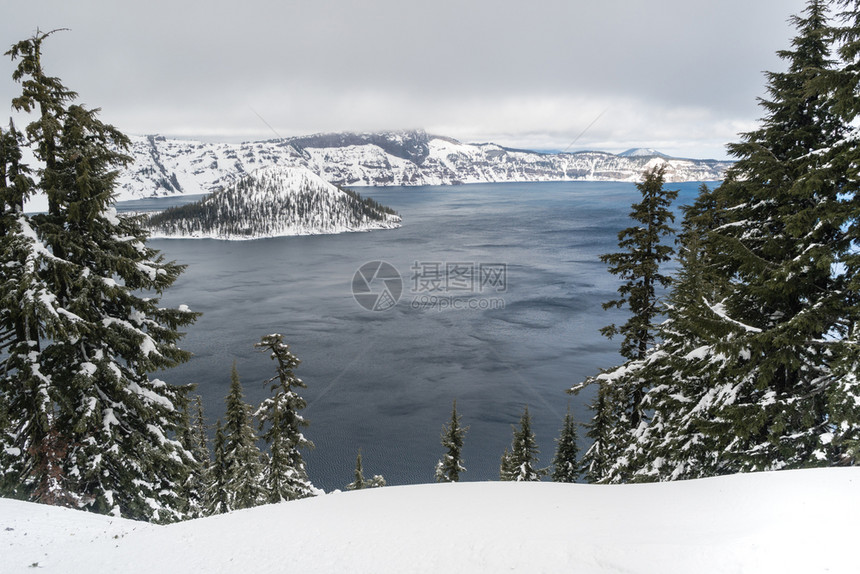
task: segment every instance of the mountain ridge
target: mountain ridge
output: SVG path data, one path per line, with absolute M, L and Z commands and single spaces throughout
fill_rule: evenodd
M 465 144 L 451 137 L 429 134 L 422 130 L 363 133 L 328 133 L 253 142 L 231 143 L 170 139 L 163 136 L 132 136 L 129 154 L 134 161 L 118 175 L 119 200 L 190 194 L 206 194 L 229 185 L 246 174 L 269 165 L 306 168 L 335 185 L 348 186 L 402 186 L 554 181 L 640 181 L 643 171 L 660 163 L 666 165 L 666 182 L 722 180 L 732 162 L 715 160 L 695 160 L 646 155 L 628 157 L 600 151 L 585 151 L 570 153 L 549 153 L 509 148 L 491 143 Z

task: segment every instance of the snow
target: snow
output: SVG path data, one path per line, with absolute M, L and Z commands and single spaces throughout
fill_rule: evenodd
M 723 302 L 711 305 L 704 297 L 703 300 L 712 312 L 722 319 L 730 323 L 739 327 L 748 332 L 755 333 L 761 333 L 762 329 L 745 324 L 730 317 L 728 315 Z
M 286 236 L 328 234 L 396 228 L 400 226 L 400 216 L 377 212 L 378 218 L 370 218 L 354 208 L 354 199 L 308 169 L 291 167 L 270 166 L 261 168 L 246 176 L 244 188 L 229 187 L 221 193 L 205 199 L 207 205 L 218 212 L 220 220 L 212 225 L 194 217 L 183 217 L 151 225 L 151 238 L 172 238 L 246 240 Z M 306 212 L 299 207 L 307 203 L 314 206 Z
M 322 496 L 166 526 L 159 526 L 11 500 L 0 500 L 0 546 L 3 550 L 2 568 L 9 572 L 83 573 L 220 572 L 349 572 L 353 573 L 452 572 L 476 573 L 535 572 L 699 574 L 741 572 L 792 574 L 856 572 L 854 520 L 860 508 L 860 468 L 833 468 L 738 475 L 683 482 L 613 486 L 575 485 L 548 483 L 456 483 L 381 488 Z
M 101 216 L 108 221 L 111 225 L 116 226 L 120 225 L 120 221 L 117 215 L 117 212 L 114 206 L 108 206 L 104 211 Z
M 228 186 L 239 178 L 262 167 L 273 166 L 306 168 L 330 182 L 349 186 L 388 185 L 440 185 L 518 181 L 570 181 L 574 180 L 639 181 L 650 156 L 624 157 L 604 152 L 581 152 L 570 154 L 546 154 L 506 149 L 494 144 L 464 144 L 446 137 L 430 135 L 420 132 L 367 134 L 357 138 L 352 134 L 299 138 L 301 152 L 284 140 L 237 143 L 219 143 L 169 139 L 151 136 L 131 136 L 133 164 L 121 171 L 118 180 L 118 200 L 148 197 L 207 193 Z M 722 179 L 730 162 L 700 162 L 672 159 L 667 166 L 667 181 L 705 181 Z M 390 143 L 410 141 L 426 149 L 409 160 L 393 154 L 374 143 L 384 140 Z M 331 139 L 363 143 L 344 143 L 333 147 Z
M 712 349 L 710 345 L 705 345 L 697 348 L 685 355 L 684 359 L 688 361 L 705 359 L 710 353 Z

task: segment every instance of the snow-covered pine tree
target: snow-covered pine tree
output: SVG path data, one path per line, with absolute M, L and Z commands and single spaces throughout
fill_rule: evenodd
M 673 281 L 673 289 L 667 299 L 667 318 L 661 325 L 658 333 L 659 345 L 649 349 L 643 361 L 628 364 L 605 376 L 635 376 L 649 381 L 651 385 L 643 399 L 643 406 L 650 414 L 647 423 L 640 426 L 629 435 L 612 464 L 603 471 L 603 482 L 663 480 L 709 476 L 725 472 L 718 457 L 715 440 L 703 432 L 710 414 L 699 406 L 700 402 L 710 391 L 720 366 L 726 358 L 715 348 L 732 335 L 722 321 L 711 313 L 706 302 L 723 299 L 729 288 L 729 282 L 713 265 L 713 243 L 710 238 L 711 232 L 724 223 L 719 206 L 711 190 L 703 183 L 694 204 L 682 207 L 684 215 L 679 241 L 679 271 Z
M 225 458 L 225 438 L 221 420 L 219 419 L 216 424 L 214 447 L 214 459 L 210 465 L 207 475 L 208 480 L 206 485 L 204 514 L 208 516 L 224 513 L 230 511 L 230 502 L 227 483 L 227 470 Z
M 363 468 L 361 450 L 359 449 L 356 460 L 356 465 L 354 473 L 354 481 L 345 486 L 347 490 L 357 490 L 365 488 L 366 481 L 365 481 L 363 473 Z
M 30 218 L 23 214 L 24 201 L 36 190 L 29 166 L 22 163 L 22 149 L 28 144 L 10 119 L 9 130 L 0 132 L 0 187 L 1 199 L 0 229 L 2 236 L 0 247 L 3 264 L 0 268 L 2 306 L 0 310 L 0 373 L 0 412 L 5 420 L 0 435 L 0 491 L 4 496 L 35 499 L 46 503 L 78 506 L 81 500 L 65 475 L 62 464 L 67 452 L 67 440 L 56 432 L 56 413 L 49 394 L 51 380 L 41 373 L 41 346 L 42 332 L 63 332 L 63 322 L 54 309 L 52 295 L 42 275 L 46 267 L 64 265 L 48 257 L 49 253 L 36 235 Z
M 665 165 L 661 164 L 647 171 L 637 186 L 643 201 L 633 204 L 630 218 L 638 223 L 618 233 L 620 252 L 602 255 L 600 260 L 610 265 L 609 271 L 624 280 L 618 288 L 619 298 L 605 303 L 604 309 L 628 306 L 631 314 L 626 323 L 619 327 L 613 324 L 601 329 L 601 333 L 610 338 L 618 334 L 624 335 L 619 353 L 627 360 L 622 366 L 607 370 L 573 387 L 569 392 L 576 393 L 591 385 L 599 386 L 590 407 L 594 413 L 586 434 L 593 442 L 581 461 L 581 469 L 589 482 L 607 482 L 610 470 L 614 468 L 612 481 L 624 480 L 629 473 L 629 461 L 623 454 L 632 434 L 646 419 L 643 399 L 651 383 L 639 372 L 654 341 L 658 326 L 655 321 L 663 311 L 658 290 L 671 285 L 671 277 L 660 272 L 660 266 L 671 259 L 675 249 L 664 241 L 674 232 L 670 225 L 675 219 L 669 207 L 679 192 L 664 189 Z
M 578 450 L 576 425 L 569 406 L 557 442 L 557 447 L 553 463 L 553 470 L 551 477 L 554 482 L 574 483 L 578 480 L 580 473 L 578 458 Z
M 226 407 L 223 444 L 224 488 L 226 492 L 228 510 L 251 508 L 267 502 L 266 492 L 262 482 L 263 471 L 262 454 L 257 445 L 257 436 L 253 428 L 251 407 L 245 402 L 239 376 L 234 362 L 231 373 L 231 385 L 226 400 Z
M 27 458 L 25 445 L 41 442 L 40 433 L 42 425 L 26 421 L 26 411 L 35 416 L 35 409 L 27 409 L 36 399 L 36 378 L 32 372 L 22 372 L 32 364 L 26 360 L 31 350 L 29 340 L 38 339 L 38 335 L 33 336 L 27 317 L 28 309 L 18 308 L 19 290 L 29 288 L 35 278 L 32 269 L 26 266 L 32 240 L 21 235 L 24 199 L 30 194 L 34 184 L 28 166 L 22 163 L 23 138 L 10 119 L 9 130 L 0 129 L 0 242 L 0 255 L 4 264 L 0 268 L 0 304 L 0 372 L 5 373 L 0 382 L 0 494 L 7 497 L 28 495 L 20 479 L 24 475 Z M 27 424 L 37 436 L 26 437 Z M 18 376 L 9 376 L 10 371 Z
M 513 481 L 514 470 L 511 461 L 511 454 L 507 446 L 503 453 L 500 460 L 500 481 Z
M 822 89 L 830 90 L 832 109 L 847 127 L 844 137 L 826 154 L 827 166 L 844 176 L 840 207 L 844 215 L 840 228 L 845 230 L 845 240 L 854 246 L 843 255 L 841 263 L 844 267 L 844 286 L 853 312 L 860 308 L 860 255 L 855 248 L 860 242 L 860 132 L 857 128 L 857 120 L 860 115 L 860 0 L 838 0 L 840 25 L 835 30 L 841 62 L 838 68 L 824 71 Z M 822 442 L 829 441 L 818 453 L 832 464 L 860 464 L 860 419 L 857 407 L 860 402 L 860 387 L 856 374 L 860 368 L 860 335 L 856 321 L 851 326 L 846 340 L 852 343 L 845 347 L 835 363 L 836 382 L 827 388 L 827 403 L 829 428 L 822 435 Z
M 310 424 L 298 412 L 307 406 L 305 400 L 296 393 L 295 388 L 306 388 L 306 384 L 294 374 L 293 370 L 301 363 L 292 353 L 280 333 L 263 336 L 255 346 L 263 352 L 269 352 L 271 359 L 277 362 L 276 375 L 267 381 L 275 395 L 264 400 L 256 412 L 263 438 L 270 446 L 268 462 L 264 469 L 263 482 L 266 489 L 269 502 L 277 502 L 314 496 L 316 490 L 308 478 L 301 450 L 313 448 L 313 443 L 303 436 L 302 429 Z
M 346 489 L 351 491 L 369 488 L 373 488 L 386 486 L 386 482 L 383 476 L 379 475 L 375 475 L 370 479 L 364 479 L 361 450 L 359 449 L 356 460 L 356 465 L 354 473 L 354 481 L 346 485 Z
M 435 470 L 435 482 L 459 482 L 460 474 L 466 470 L 463 465 L 462 452 L 464 437 L 469 427 L 461 427 L 460 417 L 457 413 L 455 400 L 452 406 L 451 420 L 443 429 L 441 436 L 441 444 L 447 451 L 442 459 L 438 461 Z
M 193 420 L 189 411 L 190 403 L 183 404 L 183 429 L 180 435 L 181 445 L 192 454 L 193 461 L 190 466 L 188 475 L 184 484 L 183 494 L 188 505 L 184 514 L 189 518 L 197 518 L 203 516 L 206 506 L 206 493 L 209 480 L 208 476 L 211 460 L 205 426 L 201 396 L 196 394 L 194 405 L 194 416 Z
M 584 425 L 587 429 L 586 436 L 591 439 L 591 443 L 580 461 L 580 472 L 589 483 L 596 483 L 605 481 L 609 470 L 617 459 L 617 454 L 621 449 L 619 432 L 628 426 L 618 421 L 618 417 L 626 415 L 622 413 L 618 413 L 614 407 L 618 402 L 613 395 L 616 391 L 615 387 L 608 381 L 598 381 L 595 395 L 588 408 L 594 413 L 590 421 Z M 579 388 L 575 387 L 571 391 L 578 392 Z
M 117 168 L 129 160 L 122 152 L 129 143 L 123 134 L 98 119 L 95 111 L 69 103 L 77 96 L 42 70 L 41 45 L 51 33 L 39 33 L 15 45 L 7 52 L 18 64 L 12 78 L 22 84 L 22 94 L 11 102 L 17 111 L 37 115 L 27 127 L 28 142 L 40 164 L 34 186 L 48 196 L 48 213 L 32 216 L 18 215 L 14 224 L 5 230 L 13 253 L 4 255 L 21 279 L 18 290 L 4 283 L 4 329 L 11 325 L 16 334 L 4 368 L 3 389 L 14 389 L 9 400 L 13 429 L 13 446 L 21 457 L 17 479 L 21 493 L 31 499 L 145 520 L 168 521 L 180 518 L 185 504 L 180 491 L 192 457 L 177 440 L 182 424 L 181 405 L 188 390 L 149 377 L 150 372 L 176 365 L 190 356 L 175 345 L 181 335 L 177 329 L 192 322 L 196 315 L 185 309 L 159 308 L 157 296 L 142 297 L 141 292 L 159 295 L 174 282 L 183 269 L 146 245 L 146 233 L 135 218 L 118 217 L 112 205 Z
M 833 92 L 821 79 L 829 77 L 829 32 L 824 1 L 810 0 L 803 16 L 793 19 L 798 31 L 790 50 L 779 53 L 789 63 L 787 72 L 768 74 L 770 99 L 761 102 L 767 114 L 758 130 L 742 135 L 742 141 L 729 147 L 738 160 L 723 184 L 711 193 L 702 192 L 696 206 L 687 211 L 682 239 L 682 271 L 670 301 L 669 318 L 661 330 L 662 347 L 649 354 L 643 373 L 655 383 L 642 402 L 653 413 L 648 424 L 639 428 L 625 450 L 637 479 L 668 480 L 743 471 L 801 467 L 852 462 L 860 418 L 857 399 L 855 326 L 858 314 L 851 231 L 857 223 L 855 168 L 842 156 L 849 127 L 834 114 Z
M 618 334 L 623 336 L 619 353 L 629 361 L 643 360 L 647 349 L 653 342 L 657 326 L 654 321 L 661 313 L 657 291 L 657 287 L 667 287 L 671 282 L 671 277 L 660 272 L 660 265 L 670 260 L 674 252 L 673 246 L 665 244 L 665 238 L 673 233 L 670 223 L 674 221 L 674 216 L 670 209 L 671 202 L 677 197 L 678 190 L 664 190 L 665 165 L 661 164 L 645 172 L 642 182 L 636 184 L 643 201 L 633 204 L 630 218 L 637 224 L 618 233 L 620 252 L 602 255 L 600 260 L 610 265 L 609 271 L 624 281 L 618 288 L 619 298 L 603 304 L 604 309 L 628 307 L 632 316 L 620 328 L 613 324 L 601 329 L 601 333 L 610 338 Z M 643 380 L 622 391 L 620 398 L 627 403 L 620 406 L 628 415 L 631 428 L 635 428 L 643 418 L 640 404 L 645 389 Z
M 858 315 L 850 285 L 852 241 L 844 226 L 857 218 L 844 169 L 834 169 L 840 162 L 832 154 L 844 141 L 847 126 L 835 113 L 830 91 L 820 87 L 823 71 L 832 69 L 826 4 L 823 0 L 809 0 L 803 14 L 792 19 L 798 31 L 791 48 L 778 54 L 789 63 L 786 72 L 767 74 L 769 98 L 760 102 L 766 113 L 759 129 L 742 135 L 742 141 L 728 147 L 738 161 L 714 193 L 722 205 L 727 222 L 714 231 L 718 245 L 715 262 L 724 275 L 732 278 L 731 292 L 722 300 L 709 302 L 710 315 L 720 319 L 732 334 L 717 349 L 725 358 L 707 401 L 699 406 L 709 411 L 708 435 L 729 437 L 719 455 L 733 471 L 805 467 L 830 463 L 840 454 L 833 451 L 833 418 L 827 403 L 830 391 L 849 380 L 833 370 L 836 358 L 853 354 L 850 337 Z M 858 421 L 856 404 L 848 420 Z M 849 268 L 847 273 L 834 272 L 843 264 Z
M 502 465 L 501 479 L 513 481 L 539 481 L 549 470 L 536 467 L 539 452 L 534 433 L 531 429 L 531 419 L 527 405 L 520 420 L 519 428 L 514 427 L 512 443 L 507 457 L 503 456 Z
M 189 449 L 193 454 L 196 461 L 203 463 L 205 475 L 211 463 L 211 453 L 209 447 L 203 408 L 202 402 L 202 398 L 199 394 L 195 396 L 195 415 L 192 425 L 191 439 L 192 443 Z

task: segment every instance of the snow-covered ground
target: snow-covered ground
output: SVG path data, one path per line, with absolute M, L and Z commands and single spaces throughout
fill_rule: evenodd
M 769 573 L 853 573 L 858 571 L 855 546 L 860 529 L 856 526 L 860 508 L 860 468 L 838 468 L 740 475 L 685 482 L 616 486 L 571 485 L 548 483 L 470 483 L 392 487 L 328 495 L 167 526 L 159 526 L 9 500 L 0 500 L 0 572 L 108 573 L 243 572 L 410 573 L 414 572 L 479 573 L 520 572 L 699 574 L 730 572 Z

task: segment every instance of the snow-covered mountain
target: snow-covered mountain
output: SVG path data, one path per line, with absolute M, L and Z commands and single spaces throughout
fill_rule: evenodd
M 233 182 L 245 174 L 265 166 L 305 167 L 333 184 L 354 186 L 407 185 L 442 185 L 471 183 L 586 180 L 639 181 L 643 171 L 658 162 L 666 164 L 667 182 L 721 180 L 730 163 L 725 161 L 676 159 L 650 155 L 628 157 L 597 151 L 551 154 L 506 148 L 492 143 L 464 144 L 448 137 L 430 135 L 421 130 L 364 134 L 324 134 L 286 139 L 243 143 L 210 143 L 171 139 L 158 136 L 132 137 L 132 164 L 119 175 L 119 200 L 171 195 L 208 193 Z
M 69 574 L 111 573 L 148 574 L 155 572 L 216 573 L 238 572 L 369 573 L 454 573 L 543 572 L 673 574 L 747 572 L 762 574 L 856 573 L 856 518 L 860 509 L 860 468 L 829 468 L 749 474 L 667 483 L 623 485 L 493 482 L 438 484 L 380 488 L 332 494 L 163 526 L 0 498 L 0 571 Z
M 658 151 L 652 148 L 632 148 L 618 154 L 621 157 L 649 157 L 647 158 L 658 157 L 665 159 L 674 159 L 669 156 Z
M 251 172 L 197 202 L 172 208 L 149 217 L 148 224 L 154 237 L 177 237 L 241 239 L 295 235 L 308 235 L 395 228 L 400 226 L 400 217 L 390 210 L 369 199 L 362 198 L 354 192 L 337 188 L 307 169 L 270 165 Z

